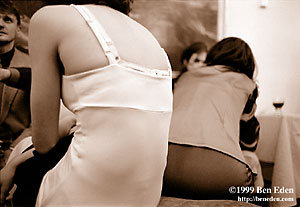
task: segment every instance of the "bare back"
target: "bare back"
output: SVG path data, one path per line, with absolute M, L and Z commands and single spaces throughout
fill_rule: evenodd
M 64 73 L 67 75 L 78 73 L 105 66 L 109 63 L 102 49 L 95 36 L 81 15 L 73 8 L 69 6 L 54 6 L 44 8 L 44 13 L 51 13 L 48 16 L 50 21 L 57 27 L 52 29 L 53 31 L 58 30 L 52 35 L 53 41 L 49 41 L 49 44 L 57 44 L 59 57 L 64 66 Z M 87 5 L 87 8 L 94 14 L 96 18 L 113 41 L 120 55 L 121 59 L 149 68 L 161 69 L 164 70 L 168 69 L 168 64 L 159 44 L 150 32 L 141 25 L 127 16 L 106 6 Z

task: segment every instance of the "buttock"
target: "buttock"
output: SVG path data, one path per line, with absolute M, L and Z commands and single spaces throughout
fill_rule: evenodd
M 233 195 L 229 193 L 229 188 L 232 186 L 253 186 L 253 174 L 247 165 L 232 157 L 221 152 L 209 148 L 169 143 L 167 166 L 164 174 L 163 195 L 197 199 L 234 199 L 234 196 L 239 196 L 236 194 Z

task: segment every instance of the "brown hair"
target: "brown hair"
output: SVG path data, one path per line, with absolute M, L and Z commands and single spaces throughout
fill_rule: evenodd
M 20 25 L 21 23 L 21 21 L 20 16 L 18 11 L 12 2 L 13 1 L 7 0 L 1 0 L 0 3 L 0 13 L 7 14 L 12 14 L 16 17 L 17 21 L 17 24 Z
M 247 43 L 241 39 L 236 37 L 228 37 L 216 43 L 208 52 L 205 62 L 208 66 L 215 65 L 223 65 L 231 67 L 234 71 L 246 74 L 252 80 L 255 67 L 255 59 L 251 49 Z

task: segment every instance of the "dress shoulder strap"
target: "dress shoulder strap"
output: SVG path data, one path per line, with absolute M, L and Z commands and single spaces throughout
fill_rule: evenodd
M 120 58 L 115 46 L 113 42 L 106 32 L 102 26 L 92 13 L 87 7 L 80 5 L 72 5 L 74 4 L 70 5 L 75 8 L 81 15 L 85 20 L 95 35 L 103 49 L 105 54 L 108 59 L 110 64 L 117 63 Z

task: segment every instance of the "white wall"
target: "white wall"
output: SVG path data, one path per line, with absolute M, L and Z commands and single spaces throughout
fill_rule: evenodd
M 260 95 L 257 101 L 258 105 L 257 113 L 265 112 L 274 110 L 272 104 L 272 99 L 278 96 L 284 97 L 285 104 L 282 110 L 289 113 L 296 113 L 300 114 L 300 0 L 220 0 L 223 12 L 219 13 L 223 16 L 221 24 L 224 28 L 220 32 L 222 37 L 234 36 L 239 37 L 246 41 L 251 47 L 256 59 L 258 68 L 258 74 L 257 78 L 259 85 Z M 267 8 L 260 7 L 262 1 L 267 1 Z

